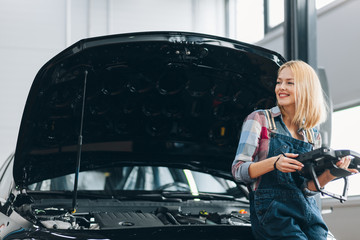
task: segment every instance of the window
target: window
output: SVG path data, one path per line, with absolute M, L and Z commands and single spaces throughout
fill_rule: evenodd
M 236 39 L 245 42 L 253 43 L 260 40 L 264 37 L 264 0 L 250 0 L 252 1 L 244 0 L 236 0 L 236 11 L 235 15 L 236 15 L 235 19 L 236 23 Z
M 284 20 L 284 1 L 274 0 L 264 0 L 264 17 L 265 15 L 264 24 L 264 32 L 267 33 L 282 24 Z M 335 1 L 336 0 L 316 0 L 315 5 L 316 3 L 316 9 L 318 10 Z
M 329 4 L 335 1 L 336 0 L 316 0 L 316 9 L 320 9 Z
M 226 194 L 234 191 L 237 187 L 236 183 L 230 180 L 215 176 L 205 173 L 184 169 L 150 166 L 130 166 L 126 167 L 114 167 L 81 172 L 79 173 L 78 191 L 108 191 L 112 193 L 115 191 L 179 191 L 191 192 L 194 196 L 200 193 L 207 193 Z M 29 190 L 38 191 L 72 191 L 74 187 L 74 173 L 68 175 L 46 180 L 29 185 Z
M 234 0 L 236 10 L 234 12 L 235 15 L 234 20 L 236 22 L 235 37 L 239 40 L 245 42 L 253 43 L 263 39 L 265 34 L 280 26 L 284 20 L 284 1 L 278 0 L 254 0 L 250 1 L 246 0 Z M 334 2 L 340 0 L 316 0 L 316 9 L 318 10 Z
M 334 111 L 332 121 L 332 129 L 331 148 L 336 149 L 350 149 L 360 154 L 359 135 L 360 137 L 360 128 L 358 127 L 360 115 L 360 106 L 358 106 L 335 112 Z M 348 195 L 360 195 L 360 174 L 349 177 L 349 190 Z M 343 180 L 336 180 L 336 181 L 329 183 L 326 187 L 327 190 L 339 193 L 342 191 L 343 185 Z
M 278 26 L 283 22 L 284 22 L 284 1 L 272 0 L 264 0 L 264 9 L 265 7 L 264 16 L 265 14 L 264 32 L 266 33 Z

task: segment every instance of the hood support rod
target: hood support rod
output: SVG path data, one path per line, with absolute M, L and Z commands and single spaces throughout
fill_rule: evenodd
M 85 70 L 84 84 L 82 102 L 81 114 L 80 127 L 78 140 L 77 159 L 76 163 L 75 176 L 73 194 L 72 206 L 71 213 L 75 213 L 76 211 L 77 200 L 78 184 L 79 175 L 81 158 L 82 148 L 82 144 L 83 136 L 82 134 L 83 130 L 84 114 L 85 107 L 86 93 L 86 89 L 88 72 L 89 71 Z

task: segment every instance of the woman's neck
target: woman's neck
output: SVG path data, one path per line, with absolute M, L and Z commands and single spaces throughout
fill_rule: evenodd
M 298 132 L 299 126 L 296 124 L 295 124 L 293 120 L 295 115 L 295 108 L 287 107 L 282 107 L 281 109 L 283 121 L 286 126 L 290 132 L 293 138 L 302 139 Z
M 284 123 L 285 122 L 292 123 L 293 121 L 293 119 L 295 115 L 295 107 L 282 107 L 284 106 L 280 107 Z

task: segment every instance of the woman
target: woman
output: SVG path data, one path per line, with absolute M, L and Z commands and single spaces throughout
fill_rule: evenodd
M 275 91 L 278 105 L 268 110 L 258 110 L 252 113 L 245 119 L 235 159 L 232 166 L 232 172 L 235 180 L 245 182 L 251 188 L 250 197 L 250 206 L 253 235 L 258 239 L 326 239 L 328 230 L 314 199 L 316 189 L 314 183 L 300 176 L 298 172 L 303 167 L 302 163 L 294 159 L 300 154 L 321 146 L 321 138 L 317 126 L 325 120 L 326 114 L 326 108 L 319 79 L 313 69 L 303 61 L 290 61 L 279 67 Z M 317 178 L 322 187 L 335 178 L 327 170 Z M 337 163 L 339 167 L 347 169 L 351 159 L 346 157 Z M 353 172 L 357 170 L 348 169 Z

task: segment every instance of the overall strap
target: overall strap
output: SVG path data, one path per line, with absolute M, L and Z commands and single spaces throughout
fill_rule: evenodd
M 268 121 L 269 129 L 272 130 L 276 130 L 276 127 L 274 119 L 271 114 L 271 110 L 270 109 L 266 109 L 265 111 L 266 117 Z

